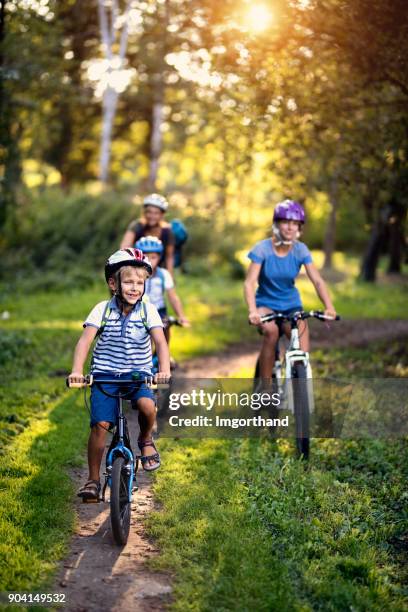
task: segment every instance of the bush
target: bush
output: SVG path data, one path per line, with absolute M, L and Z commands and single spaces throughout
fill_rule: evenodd
M 29 203 L 25 202 L 17 208 L 13 225 L 15 229 L 8 228 L 2 248 L 0 275 L 3 280 L 9 281 L 30 278 L 34 286 L 42 289 L 59 286 L 65 288 L 88 282 L 96 270 L 101 270 L 108 255 L 118 247 L 122 235 L 131 219 L 137 216 L 137 210 L 130 206 L 127 197 L 107 193 L 98 197 L 93 197 L 84 193 L 68 196 L 57 190 L 48 190 Z
M 65 289 L 85 286 L 101 272 L 108 255 L 118 248 L 122 235 L 130 221 L 138 217 L 140 210 L 130 204 L 130 196 L 125 193 L 108 193 L 98 196 L 92 196 L 84 192 L 68 195 L 56 189 L 48 189 L 33 199 L 23 201 L 16 209 L 12 229 L 10 225 L 0 246 L 0 278 L 14 288 L 17 281 L 30 280 L 30 290 Z M 180 217 L 188 227 L 189 237 L 183 252 L 187 271 L 200 277 L 216 265 L 220 265 L 235 278 L 242 278 L 242 272 L 234 254 L 246 240 L 250 241 L 249 233 L 250 229 L 226 222 L 215 227 L 214 216 L 207 218 L 193 212 L 194 204 L 181 209 L 172 205 L 170 218 Z

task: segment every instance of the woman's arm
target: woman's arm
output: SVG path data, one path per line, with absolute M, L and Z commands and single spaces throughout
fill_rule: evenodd
M 134 247 L 134 245 L 136 241 L 136 233 L 133 231 L 128 229 L 125 233 L 123 237 L 120 245 L 120 249 L 128 248 L 130 247 Z
M 90 348 L 98 330 L 95 326 L 87 326 L 84 330 L 76 346 L 74 353 L 72 371 L 68 378 L 72 382 L 81 382 L 83 378 L 83 370 Z
M 317 294 L 320 299 L 324 305 L 326 311 L 324 311 L 326 316 L 335 318 L 336 312 L 331 300 L 326 284 L 322 278 L 319 272 L 313 263 L 305 264 L 306 272 L 310 280 L 314 286 Z
M 172 276 L 174 279 L 174 254 L 175 248 L 173 244 L 168 244 L 166 248 L 165 255 L 165 266 L 166 268 Z
M 186 317 L 185 317 L 181 301 L 179 297 L 176 292 L 174 287 L 167 290 L 167 294 L 169 299 L 170 304 L 175 312 L 182 325 L 189 327 L 190 323 Z
M 261 264 L 253 262 L 252 261 L 249 267 L 244 285 L 244 294 L 246 302 L 248 306 L 249 313 L 248 318 L 250 323 L 254 325 L 260 325 L 261 321 L 260 316 L 257 311 L 255 299 L 255 293 L 258 282 L 260 272 L 261 268 Z
M 170 357 L 168 345 L 164 335 L 163 328 L 161 327 L 156 327 L 150 330 L 150 335 L 153 340 L 155 345 L 159 363 L 159 372 L 155 376 L 155 382 L 166 382 L 170 376 Z

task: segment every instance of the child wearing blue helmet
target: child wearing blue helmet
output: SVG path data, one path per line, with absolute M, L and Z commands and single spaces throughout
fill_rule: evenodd
M 299 292 L 295 286 L 295 280 L 303 265 L 307 274 L 324 306 L 325 316 L 335 319 L 336 313 L 326 285 L 314 264 L 309 250 L 305 244 L 298 240 L 305 221 L 305 212 L 300 203 L 292 200 L 284 200 L 275 207 L 273 218 L 272 237 L 258 242 L 247 255 L 251 261 L 245 282 L 244 292 L 249 311 L 248 318 L 250 323 L 259 327 L 263 334 L 263 342 L 260 355 L 260 378 L 268 379 L 275 360 L 275 348 L 279 332 L 277 324 L 273 321 L 261 324 L 261 316 L 273 312 L 277 312 L 287 315 L 303 309 Z M 309 335 L 306 321 L 298 321 L 301 350 L 309 352 Z
M 150 278 L 146 282 L 146 294 L 149 300 L 157 309 L 162 319 L 165 326 L 165 333 L 167 341 L 169 341 L 169 328 L 166 324 L 167 315 L 166 295 L 181 325 L 186 327 L 190 326 L 190 322 L 185 316 L 180 298 L 176 292 L 173 279 L 168 270 L 159 266 L 163 253 L 163 244 L 160 239 L 154 236 L 146 236 L 139 239 L 136 244 L 136 248 L 141 250 L 148 257 L 152 267 L 153 272 Z

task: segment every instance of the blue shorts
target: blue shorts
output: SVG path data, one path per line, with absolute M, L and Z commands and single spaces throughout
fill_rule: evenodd
M 91 390 L 91 416 L 90 427 L 92 427 L 97 423 L 103 421 L 115 424 L 117 419 L 118 411 L 118 399 L 110 397 L 104 394 L 100 387 L 96 385 L 92 385 Z M 133 385 L 129 388 L 129 394 L 126 394 L 126 399 L 132 401 L 132 407 L 136 408 L 135 403 L 142 398 L 148 398 L 155 402 L 155 397 L 153 392 L 144 382 L 138 386 Z M 99 373 L 94 374 L 94 380 L 105 379 L 131 380 L 131 373 L 115 374 L 111 372 Z M 112 394 L 118 393 L 120 388 L 121 393 L 125 393 L 128 389 L 114 384 L 106 384 L 102 386 L 106 391 Z
M 162 320 L 167 318 L 168 317 L 167 308 L 168 307 L 158 308 L 158 312 Z
M 285 316 L 289 316 L 295 313 L 296 312 L 303 311 L 303 306 L 301 305 L 292 307 L 288 309 L 274 309 L 268 306 L 262 305 L 258 305 L 257 303 L 257 307 L 263 307 L 270 308 L 272 312 L 278 314 L 282 314 Z

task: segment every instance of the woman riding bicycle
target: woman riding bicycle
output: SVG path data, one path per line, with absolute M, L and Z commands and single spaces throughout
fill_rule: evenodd
M 270 379 L 275 357 L 275 348 L 279 335 L 279 328 L 275 321 L 261 323 L 261 316 L 273 312 L 278 312 L 286 315 L 303 310 L 299 292 L 295 286 L 295 280 L 303 264 L 307 274 L 324 306 L 324 313 L 327 317 L 336 318 L 336 312 L 329 295 L 326 285 L 314 264 L 309 250 L 306 245 L 298 240 L 305 221 L 305 213 L 303 208 L 297 201 L 286 200 L 276 205 L 273 216 L 272 237 L 258 242 L 247 255 L 251 261 L 245 282 L 244 292 L 249 311 L 248 318 L 250 323 L 259 327 L 263 335 L 263 342 L 260 354 L 260 379 Z M 309 333 L 306 321 L 298 321 L 301 350 L 309 352 Z M 290 331 L 286 325 L 285 331 L 288 336 Z

